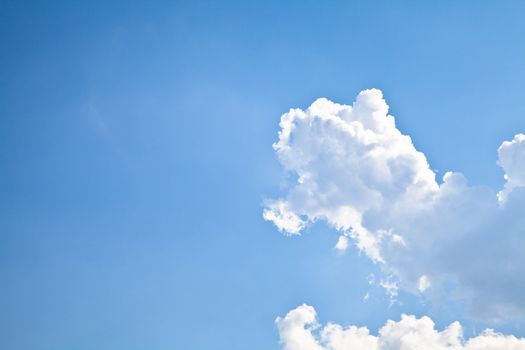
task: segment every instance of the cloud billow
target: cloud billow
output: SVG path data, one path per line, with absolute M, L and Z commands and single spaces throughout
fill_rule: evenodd
M 459 322 L 453 322 L 448 327 L 441 331 L 436 330 L 434 323 L 430 318 L 425 316 L 419 319 L 414 316 L 402 315 L 398 322 L 390 320 L 379 330 L 378 335 L 372 335 L 367 327 L 350 326 L 344 327 L 338 324 L 330 323 L 324 326 L 318 324 L 316 311 L 313 307 L 306 305 L 301 305 L 282 318 L 278 317 L 276 322 L 282 345 L 284 350 L 419 350 L 423 349 L 430 350 L 525 350 L 525 339 L 498 333 L 490 329 L 485 330 L 479 335 L 466 340 L 463 337 L 462 327 Z
M 342 250 L 352 242 L 371 259 L 380 265 L 385 273 L 397 277 L 401 288 L 414 293 L 424 293 L 438 300 L 452 294 L 469 304 L 470 317 L 491 321 L 503 321 L 525 317 L 525 299 L 521 293 L 525 288 L 525 256 L 521 251 L 525 246 L 525 136 L 518 133 L 513 140 L 504 142 L 498 150 L 498 163 L 505 172 L 506 183 L 499 193 L 488 188 L 470 186 L 462 173 L 447 172 L 439 184 L 424 154 L 416 150 L 409 137 L 398 130 L 393 116 L 388 115 L 388 106 L 379 90 L 374 89 L 361 92 L 352 106 L 338 104 L 323 98 L 317 100 L 306 110 L 292 109 L 281 117 L 279 139 L 273 146 L 284 170 L 297 176 L 297 180 L 281 198 L 267 201 L 262 217 L 272 222 L 284 233 L 299 234 L 309 223 L 322 219 L 342 233 L 335 247 Z M 455 294 L 445 290 L 450 285 L 454 286 Z

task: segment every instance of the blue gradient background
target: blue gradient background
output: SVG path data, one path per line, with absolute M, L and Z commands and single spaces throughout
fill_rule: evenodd
M 525 130 L 525 26 L 523 1 L 357 2 L 309 1 L 204 2 L 0 1 L 0 349 L 279 349 L 275 319 L 303 302 L 316 306 L 322 321 L 366 325 L 374 332 L 389 318 L 399 319 L 400 313 L 430 314 L 440 328 L 458 318 L 466 327 L 466 337 L 488 325 L 462 319 L 461 313 L 401 293 L 399 303 L 390 307 L 388 297 L 367 284 L 367 276 L 378 269 L 353 248 L 343 256 L 333 250 L 338 234 L 320 223 L 311 227 L 300 237 L 284 237 L 261 217 L 263 198 L 277 196 L 283 177 L 270 145 L 276 140 L 280 115 L 292 107 L 305 107 L 321 95 L 341 103 L 351 103 L 360 90 L 373 87 L 382 89 L 400 130 L 409 135 L 441 177 L 447 169 L 464 172 L 472 184 L 501 188 L 503 172 L 495 165 L 498 144 Z M 524 324 L 497 325 L 496 329 L 525 336 Z M 370 302 L 361 300 L 370 291 Z

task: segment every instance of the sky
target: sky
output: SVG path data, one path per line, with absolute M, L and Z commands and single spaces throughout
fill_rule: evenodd
M 296 350 L 525 349 L 524 259 L 525 159 L 525 88 L 524 3 L 519 1 L 250 1 L 0 1 L 0 310 L 0 349 L 273 349 Z M 463 341 L 456 320 L 463 326 Z

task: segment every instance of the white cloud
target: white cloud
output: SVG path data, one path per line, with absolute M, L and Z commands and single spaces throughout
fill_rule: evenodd
M 297 234 L 304 225 L 298 218 L 300 214 L 306 216 L 310 222 L 319 219 L 324 219 L 343 232 L 348 232 L 356 241 L 359 247 L 376 260 L 381 260 L 378 250 L 378 239 L 362 225 L 364 214 L 394 205 L 409 208 L 415 203 L 423 203 L 440 189 L 424 155 L 415 149 L 409 137 L 401 134 L 395 126 L 394 117 L 386 115 L 388 108 L 379 90 L 367 90 L 360 93 L 354 106 L 339 105 L 323 98 L 317 100 L 305 111 L 293 109 L 282 116 L 280 124 L 279 141 L 273 145 L 284 168 L 296 174 L 298 179 L 294 187 L 290 189 L 286 199 L 278 200 L 279 206 L 269 205 L 264 212 L 265 219 L 273 221 L 281 230 L 292 229 L 288 233 Z
M 525 256 L 521 251 L 525 246 L 525 136 L 520 134 L 511 141 L 504 142 L 498 150 L 500 166 L 505 170 L 506 185 L 499 194 L 487 188 L 469 186 L 465 177 L 456 171 L 446 173 L 441 184 L 437 182 L 424 154 L 416 150 L 410 138 L 398 130 L 380 91 L 374 89 L 361 92 L 352 106 L 337 104 L 323 98 L 317 100 L 306 110 L 292 109 L 281 117 L 279 138 L 274 147 L 283 168 L 296 176 L 297 180 L 280 199 L 268 202 L 263 214 L 265 219 L 273 222 L 281 231 L 297 234 L 313 221 L 323 220 L 342 233 L 335 247 L 340 250 L 348 247 L 349 239 L 381 267 L 387 276 L 396 276 L 399 281 L 398 287 L 417 294 L 428 289 L 432 280 L 432 297 L 436 302 L 441 297 L 453 295 L 467 301 L 471 316 L 487 320 L 505 320 L 525 317 L 525 298 L 521 295 L 525 287 Z M 455 287 L 455 293 L 446 290 L 451 284 Z
M 501 201 L 504 201 L 507 196 L 514 188 L 525 186 L 525 134 L 517 134 L 512 141 L 504 141 L 498 150 L 499 160 L 499 165 L 504 169 L 505 173 L 504 177 L 506 181 L 504 188 L 498 195 Z
M 323 327 L 318 324 L 316 312 L 312 306 L 302 305 L 287 313 L 285 317 L 276 319 L 282 345 L 284 350 L 419 350 L 423 349 L 428 350 L 525 350 L 525 339 L 519 339 L 511 335 L 503 335 L 492 330 L 486 330 L 479 335 L 466 340 L 463 337 L 462 327 L 459 322 L 454 322 L 442 331 L 436 330 L 434 323 L 430 318 L 425 316 L 419 319 L 414 316 L 402 315 L 399 321 L 388 321 L 379 331 L 378 335 L 371 335 L 369 330 L 365 327 L 349 326 L 345 327 L 334 323 L 329 323 Z
M 340 236 L 339 236 L 338 240 L 335 246 L 335 248 L 341 251 L 343 251 L 347 249 L 349 244 L 349 239 L 346 235 L 342 235 Z
M 263 212 L 263 217 L 265 220 L 272 221 L 278 228 L 281 232 L 285 232 L 291 234 L 298 234 L 304 228 L 305 224 L 303 220 L 301 220 L 297 214 L 289 209 L 288 203 L 284 201 L 271 201 L 267 204 L 267 208 Z
M 324 350 L 317 340 L 312 331 L 316 329 L 317 327 L 316 313 L 313 307 L 307 305 L 303 305 L 298 308 L 290 312 L 283 318 L 277 318 L 276 323 L 285 350 Z
M 421 275 L 418 281 L 418 288 L 419 292 L 423 293 L 424 292 L 431 286 L 430 282 L 427 276 L 425 275 Z

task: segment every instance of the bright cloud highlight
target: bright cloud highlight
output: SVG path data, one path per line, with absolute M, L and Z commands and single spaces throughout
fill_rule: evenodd
M 398 130 L 380 90 L 373 89 L 361 92 L 352 106 L 338 104 L 323 98 L 317 100 L 306 110 L 292 109 L 281 117 L 279 139 L 273 146 L 284 169 L 298 178 L 282 198 L 268 201 L 263 213 L 264 219 L 272 221 L 281 231 L 298 235 L 308 224 L 318 220 L 324 220 L 340 232 L 341 236 L 335 246 L 342 251 L 352 242 L 383 269 L 386 274 L 396 276 L 400 283 L 395 285 L 414 293 L 426 293 L 435 299 L 450 295 L 467 302 L 471 316 L 486 320 L 506 320 L 525 316 L 525 299 L 522 292 L 525 288 L 525 256 L 520 250 L 525 244 L 525 135 L 516 135 L 513 140 L 504 142 L 498 150 L 498 163 L 505 172 L 506 185 L 499 193 L 483 187 L 471 187 L 461 173 L 449 172 L 444 175 L 441 184 L 437 182 L 424 154 L 416 150 L 409 137 Z M 455 293 L 445 290 L 445 284 L 449 290 L 452 284 Z
M 506 182 L 503 190 L 498 195 L 503 202 L 511 191 L 516 188 L 525 186 L 525 135 L 521 134 L 517 134 L 512 141 L 504 141 L 498 150 L 499 160 L 499 164 L 505 171 L 505 178 Z

